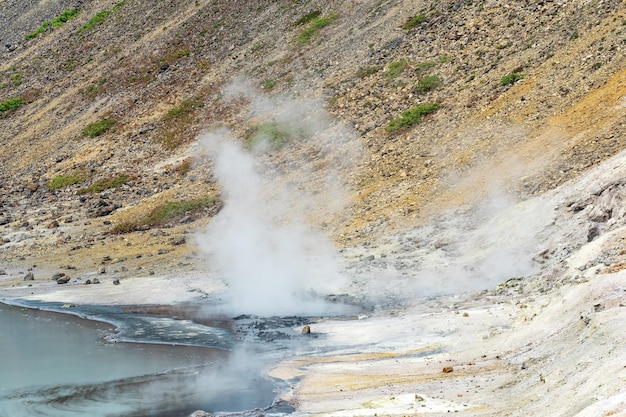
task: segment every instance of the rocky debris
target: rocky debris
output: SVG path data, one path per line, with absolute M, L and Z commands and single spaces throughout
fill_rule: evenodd
M 87 217 L 92 218 L 103 217 L 108 215 L 112 213 L 116 210 L 122 207 L 122 205 L 118 203 L 114 203 L 103 197 L 101 197 L 89 205 L 87 211 Z
M 448 373 L 452 373 L 454 370 L 455 369 L 451 366 L 447 366 L 442 369 L 442 373 L 446 374 Z
M 67 275 L 63 275 L 63 276 L 59 278 L 56 280 L 57 284 L 65 284 L 69 282 L 71 278 L 68 276 Z
M 120 285 L 120 281 L 119 279 L 115 279 L 112 281 L 113 285 Z
M 185 236 L 181 236 L 179 237 L 171 238 L 170 240 L 170 244 L 174 246 L 182 245 L 186 243 L 186 239 Z
M 61 272 L 54 274 L 51 279 L 55 281 L 56 281 L 67 276 L 65 273 Z
M 36 278 L 34 278 L 34 274 L 32 272 L 29 272 L 24 276 L 23 280 L 26 281 L 32 281 Z
M 309 325 L 305 325 L 302 329 L 301 333 L 307 335 L 305 334 L 309 334 L 311 333 L 311 329 Z

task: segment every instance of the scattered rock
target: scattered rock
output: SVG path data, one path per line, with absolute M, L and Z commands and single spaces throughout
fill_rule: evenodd
M 26 274 L 23 279 L 25 281 L 32 281 L 36 278 L 34 278 L 34 274 L 31 272 L 30 272 Z
M 94 284 L 100 284 L 100 282 L 98 278 L 94 278 L 92 282 Z
M 120 285 L 120 281 L 119 279 L 115 279 L 114 281 L 113 279 L 113 284 L 116 285 Z
M 302 330 L 302 334 L 309 334 L 311 333 L 311 329 L 309 325 L 305 325 Z
M 452 373 L 454 370 L 452 366 L 447 366 L 442 369 L 442 373 L 448 374 L 446 373 Z
M 57 220 L 52 220 L 47 226 L 48 229 L 52 229 L 60 227 L 59 226 L 59 224 Z
M 90 285 L 92 283 L 90 279 L 88 279 L 85 281 L 85 285 Z
M 186 243 L 186 238 L 183 236 L 176 238 L 171 238 L 170 241 L 171 245 L 176 246 L 181 245 Z
M 69 282 L 71 278 L 68 276 L 66 275 L 56 280 L 57 284 L 65 284 Z
M 55 273 L 52 277 L 51 279 L 57 281 L 62 278 L 66 277 L 67 275 L 65 273 L 61 272 L 59 273 Z

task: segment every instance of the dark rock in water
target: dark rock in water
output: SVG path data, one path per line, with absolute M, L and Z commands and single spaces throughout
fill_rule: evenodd
M 34 280 L 34 274 L 31 272 L 30 272 L 26 274 L 23 279 L 25 281 L 30 281 Z
M 85 281 L 85 285 L 90 285 L 92 283 L 90 279 L 88 279 Z
M 114 281 L 113 279 L 113 283 L 114 285 L 118 285 L 120 284 L 120 280 L 119 279 L 115 279 Z
M 92 282 L 94 284 L 100 284 L 100 282 L 98 278 L 94 278 Z
M 71 278 L 68 276 L 64 276 L 56 280 L 57 284 L 65 284 L 69 282 Z
M 6 271 L 2 269 L 0 269 L 0 275 L 7 275 Z

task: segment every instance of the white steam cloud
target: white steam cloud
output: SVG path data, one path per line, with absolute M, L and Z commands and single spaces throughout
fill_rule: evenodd
M 284 97 L 261 97 L 248 83 L 236 82 L 225 91 L 225 97 L 234 98 L 244 96 L 249 102 L 248 120 L 269 121 L 295 141 L 287 146 L 300 146 L 311 149 L 312 158 L 289 159 L 289 152 L 281 152 L 276 163 L 264 153 L 256 153 L 242 149 L 241 140 L 228 130 L 221 129 L 205 134 L 199 141 L 214 164 L 213 174 L 223 190 L 224 207 L 198 238 L 200 246 L 210 257 L 212 263 L 225 280 L 228 288 L 224 296 L 229 313 L 264 315 L 321 314 L 331 307 L 323 302 L 321 296 L 340 291 L 344 280 L 337 267 L 336 251 L 331 241 L 313 225 L 345 205 L 347 193 L 341 177 L 341 167 L 357 161 L 346 157 L 346 150 L 353 145 L 352 138 L 343 127 L 331 124 L 329 117 L 314 100 L 292 100 Z M 347 155 L 359 155 L 350 150 Z

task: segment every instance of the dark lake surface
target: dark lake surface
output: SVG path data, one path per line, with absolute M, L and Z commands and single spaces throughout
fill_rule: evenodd
M 236 412 L 270 405 L 277 394 L 274 383 L 263 377 L 263 365 L 248 353 L 226 348 L 230 347 L 226 330 L 200 325 L 189 321 L 123 314 L 114 309 L 87 308 L 82 315 L 103 318 L 122 330 L 117 334 L 113 325 L 81 319 L 75 316 L 0 304 L 0 416 L 15 417 L 29 416 L 68 417 L 78 416 L 105 417 L 187 416 L 195 410 Z M 127 339 L 143 343 L 126 343 Z M 225 349 L 214 349 L 206 346 L 217 346 Z M 193 346 L 196 339 L 201 346 Z

